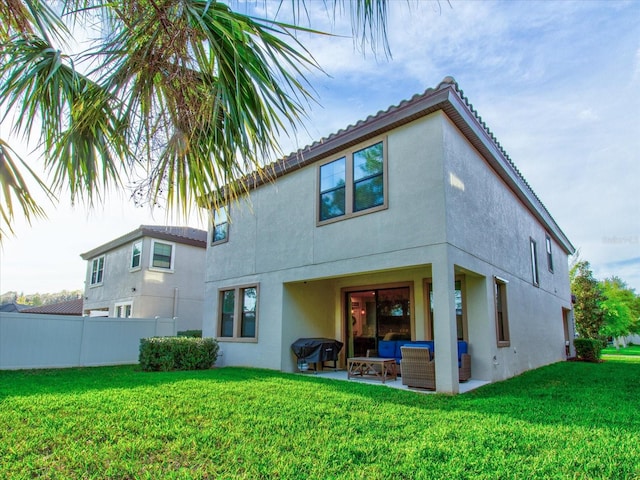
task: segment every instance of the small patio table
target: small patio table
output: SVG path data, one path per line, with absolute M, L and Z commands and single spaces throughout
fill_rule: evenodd
M 347 367 L 348 379 L 355 377 L 378 379 L 383 383 L 387 380 L 397 380 L 397 373 L 396 362 L 394 358 L 371 357 L 353 357 L 347 359 Z

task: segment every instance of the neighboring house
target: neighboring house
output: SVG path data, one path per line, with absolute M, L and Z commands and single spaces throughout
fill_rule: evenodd
M 0 305 L 0 312 L 20 312 L 24 309 L 30 307 L 30 305 L 26 305 L 20 304 L 16 302 L 11 302 Z
M 458 393 L 457 339 L 467 340 L 472 360 L 472 379 L 494 382 L 546 364 L 564 360 L 574 334 L 567 258 L 575 249 L 452 79 L 447 77 L 438 86 L 334 134 L 268 167 L 276 181 L 255 176 L 246 179 L 247 195 L 212 214 L 205 283 L 204 335 L 218 338 L 226 365 L 243 365 L 294 371 L 297 363 L 290 346 L 299 337 L 330 337 L 345 343 L 339 363 L 344 367 L 347 357 L 361 355 L 387 337 L 435 341 L 437 391 Z
M 141 225 L 138 229 L 80 255 L 88 262 L 84 298 L 84 314 L 94 316 L 150 318 L 177 318 L 177 330 L 202 329 L 203 283 L 207 232 L 189 227 L 159 226 Z
M 31 313 L 55 315 L 72 315 L 81 316 L 83 313 L 83 298 L 76 299 L 34 307 L 28 307 L 21 310 L 20 313 Z

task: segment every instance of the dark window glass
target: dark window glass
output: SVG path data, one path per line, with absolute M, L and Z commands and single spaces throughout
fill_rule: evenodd
M 136 242 L 135 244 L 134 242 L 132 249 L 132 253 L 131 268 L 135 268 L 140 267 L 142 242 Z
M 162 268 L 171 269 L 171 263 L 172 245 L 160 243 L 154 243 L 154 248 L 152 266 L 158 268 Z
M 552 246 L 550 237 L 547 234 L 546 239 L 546 248 L 548 267 L 549 271 L 552 272 L 554 271 L 553 265 L 552 250 Z
M 221 299 L 222 303 L 220 327 L 220 337 L 233 337 L 234 323 L 235 297 L 235 289 L 221 292 Z
M 346 158 L 344 157 L 320 167 L 320 220 L 325 220 L 346 214 L 345 201 L 346 192 L 345 188 L 346 182 Z
M 380 205 L 384 203 L 383 161 L 383 143 L 381 142 L 356 152 L 353 155 L 354 198 L 353 212 L 360 211 Z
M 257 291 L 255 287 L 250 288 L 245 288 L 243 291 L 242 318 L 241 325 L 241 337 L 256 337 L 256 315 Z
M 93 260 L 92 265 L 91 284 L 97 284 L 102 283 L 103 277 L 104 261 L 104 257 L 100 257 Z
M 212 243 L 222 242 L 228 238 L 228 228 L 229 230 L 228 216 L 226 208 L 222 208 L 215 211 L 214 214 L 214 222 L 212 239 Z

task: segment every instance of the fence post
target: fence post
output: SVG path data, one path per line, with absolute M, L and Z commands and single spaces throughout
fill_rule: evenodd
M 80 335 L 79 358 L 78 360 L 79 366 L 85 366 L 86 362 L 85 353 L 86 348 L 85 345 L 85 341 L 86 323 L 89 316 L 83 316 L 82 319 Z

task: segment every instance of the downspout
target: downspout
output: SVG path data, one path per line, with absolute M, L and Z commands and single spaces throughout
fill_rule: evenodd
M 179 288 L 175 286 L 174 290 L 173 309 L 173 315 L 172 319 L 173 323 L 173 335 L 176 336 L 178 328 L 177 327 L 178 302 L 179 296 Z
M 175 286 L 174 290 L 173 307 L 173 318 L 176 318 L 178 314 L 178 306 L 179 292 L 179 288 Z

